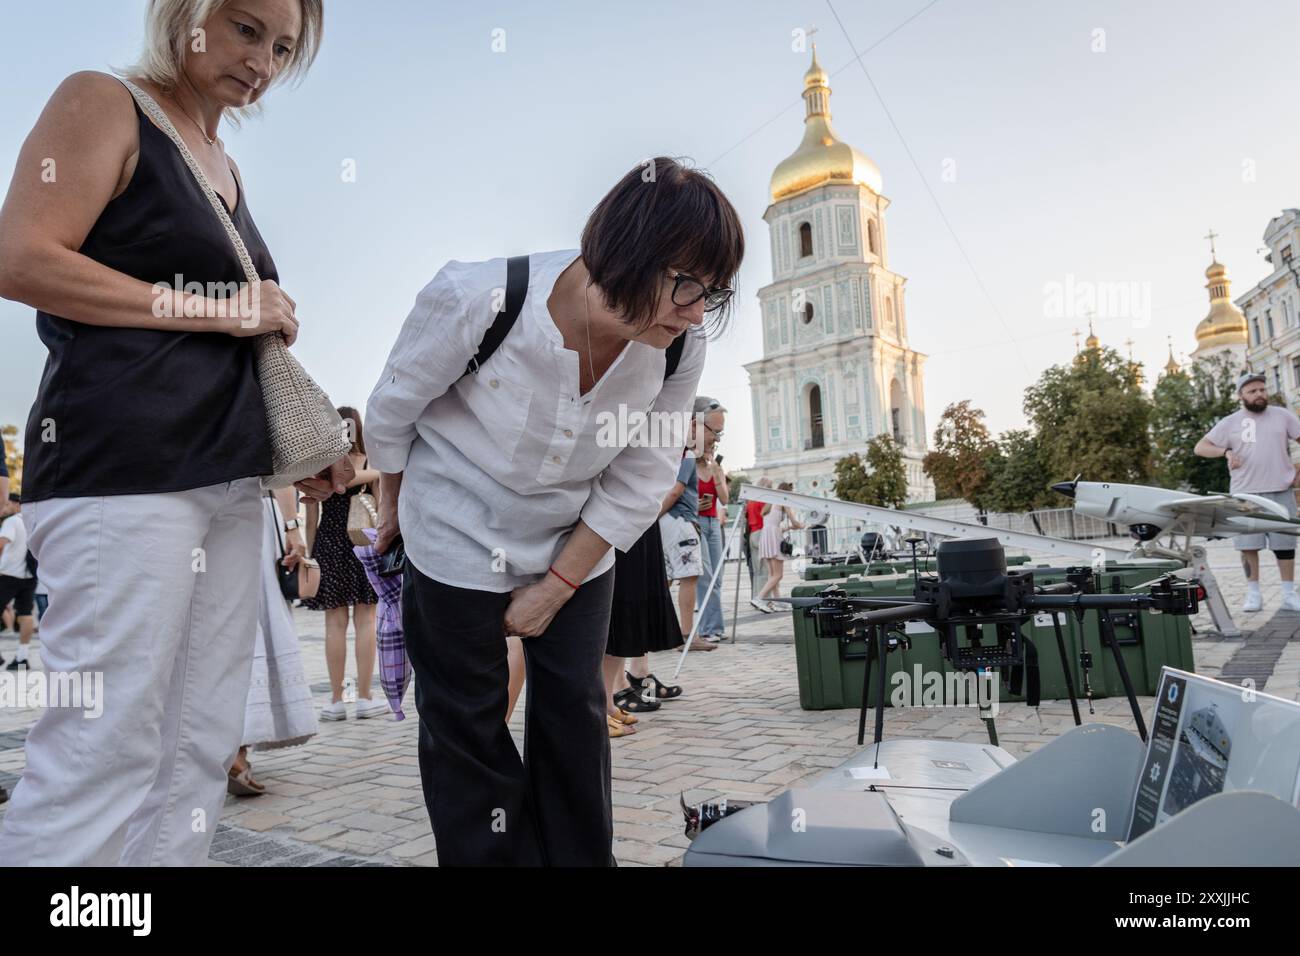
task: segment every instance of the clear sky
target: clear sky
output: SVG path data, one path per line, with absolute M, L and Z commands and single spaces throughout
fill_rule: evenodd
M 1300 126 L 1293 116 L 1298 5 L 1283 2 L 960 0 L 625 2 L 566 0 L 549 4 L 412 0 L 327 0 L 325 42 L 318 63 L 298 88 L 272 91 L 263 117 L 222 135 L 242 170 L 249 203 L 303 324 L 296 353 L 337 404 L 363 405 L 416 293 L 448 258 L 475 259 L 574 246 L 589 209 L 623 172 L 654 153 L 689 157 L 709 169 L 743 215 L 749 245 L 732 328 L 712 349 L 700 388 L 733 409 L 722 448 L 731 467 L 753 461 L 746 363 L 762 356 L 757 291 L 771 276 L 764 212 L 771 169 L 795 148 L 802 134 L 801 80 L 809 55 L 792 50 L 792 30 L 815 26 L 819 57 L 831 76 L 833 122 L 839 136 L 871 156 L 883 172 L 892 268 L 906 276 L 910 344 L 924 354 L 929 429 L 947 403 L 970 397 L 997 430 L 1020 426 L 1022 393 L 1045 366 L 1068 359 L 1085 318 L 1053 313 L 1050 289 L 1085 283 L 1137 283 L 1128 316 L 1099 316 L 1098 336 L 1146 363 L 1153 381 L 1171 334 L 1179 357 L 1194 347 L 1193 329 L 1209 308 L 1204 287 L 1210 228 L 1238 295 L 1270 270 L 1258 253 L 1268 219 L 1300 201 Z M 132 62 L 139 49 L 144 0 L 5 0 L 0 43 L 0 159 L 6 180 L 23 139 L 55 85 L 70 72 Z M 24 425 L 45 358 L 29 307 L 0 300 L 0 421 Z M 493 30 L 504 30 L 505 52 L 493 52 Z M 340 176 L 347 160 L 356 161 L 355 183 Z

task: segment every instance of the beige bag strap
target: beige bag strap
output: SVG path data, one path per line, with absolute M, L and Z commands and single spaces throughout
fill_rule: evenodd
M 171 140 L 201 188 L 222 224 L 233 246 L 250 287 L 254 287 L 261 281 L 241 236 L 232 221 L 221 198 L 213 188 L 169 118 L 156 101 L 145 91 L 128 80 L 119 78 L 135 99 L 142 109 Z

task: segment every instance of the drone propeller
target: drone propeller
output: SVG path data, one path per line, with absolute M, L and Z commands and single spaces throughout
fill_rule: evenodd
M 1081 472 L 1072 481 L 1056 483 L 1051 486 L 1051 489 L 1073 499 L 1076 495 L 1077 486 L 1081 477 Z
M 915 599 L 906 598 L 893 598 L 847 597 L 837 598 L 831 594 L 814 597 L 769 598 L 770 603 L 779 603 L 788 604 L 795 608 L 801 608 L 814 607 L 823 604 L 828 597 L 853 606 L 879 609 L 916 605 Z

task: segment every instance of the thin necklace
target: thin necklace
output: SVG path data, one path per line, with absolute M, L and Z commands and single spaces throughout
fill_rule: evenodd
M 589 372 L 591 379 L 591 387 L 594 388 L 595 382 L 594 367 L 592 363 L 592 352 L 590 336 L 590 313 L 588 291 L 591 284 L 589 280 L 584 289 L 584 301 L 586 316 L 586 337 L 588 349 L 588 356 Z
M 181 111 L 199 131 L 209 146 L 215 145 L 215 139 L 208 137 L 205 130 L 184 107 L 174 95 L 173 100 Z

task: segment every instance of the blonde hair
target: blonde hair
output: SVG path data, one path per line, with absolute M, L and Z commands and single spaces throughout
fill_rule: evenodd
M 120 75 L 140 77 L 168 91 L 177 88 L 184 69 L 185 51 L 195 29 L 199 28 L 214 14 L 229 4 L 233 0 L 149 0 L 145 21 L 145 47 L 141 57 L 133 66 L 115 71 Z M 323 0 L 300 0 L 302 16 L 301 32 L 285 66 L 276 77 L 275 83 L 301 79 L 312 64 L 319 50 L 323 34 Z M 228 119 L 256 115 L 260 110 L 260 103 L 243 109 L 226 111 Z

